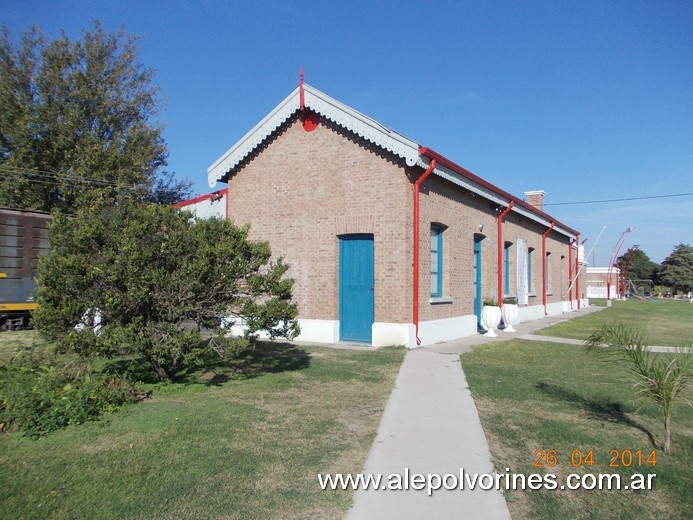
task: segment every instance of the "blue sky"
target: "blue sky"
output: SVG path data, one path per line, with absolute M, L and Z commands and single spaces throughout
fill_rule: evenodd
M 689 0 L 658 2 L 627 1 L 523 2 L 490 1 L 402 2 L 180 1 L 2 1 L 0 19 L 17 35 L 35 22 L 50 36 L 57 36 L 63 28 L 74 39 L 97 18 L 112 32 L 123 24 L 128 32 L 141 36 L 141 62 L 155 70 L 163 107 L 161 116 L 170 153 L 168 170 L 193 181 L 196 194 L 209 192 L 206 168 L 297 86 L 299 64 L 305 66 L 306 82 L 414 140 L 433 149 L 518 197 L 528 190 L 546 190 L 546 204 L 693 192 L 693 3 Z M 603 226 L 608 226 L 589 260 L 605 266 L 621 233 L 629 226 L 636 226 L 623 249 L 637 243 L 654 261 L 661 262 L 679 242 L 693 243 L 693 196 L 602 204 L 546 206 L 548 213 L 581 232 L 588 252 Z

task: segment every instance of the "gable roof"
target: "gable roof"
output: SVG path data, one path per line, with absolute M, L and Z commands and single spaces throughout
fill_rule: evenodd
M 557 221 L 549 215 L 518 198 L 486 181 L 427 147 L 423 146 L 325 94 L 303 82 L 266 116 L 208 168 L 208 180 L 210 187 L 214 187 L 218 181 L 225 182 L 244 159 L 254 151 L 284 123 L 304 107 L 310 110 L 404 160 L 407 165 L 427 168 L 434 159 L 436 166 L 433 173 L 457 185 L 475 193 L 500 205 L 507 207 L 511 200 L 515 203 L 511 211 L 517 213 L 548 227 L 551 223 L 555 224 L 554 230 L 571 238 L 579 233 L 575 230 Z
M 304 106 L 359 136 L 386 150 L 404 159 L 409 166 L 415 165 L 419 158 L 417 143 L 386 127 L 371 118 L 332 98 L 303 82 Z M 225 181 L 231 171 L 281 125 L 301 109 L 300 85 L 232 147 L 208 168 L 208 179 L 210 187 L 214 187 L 217 181 Z

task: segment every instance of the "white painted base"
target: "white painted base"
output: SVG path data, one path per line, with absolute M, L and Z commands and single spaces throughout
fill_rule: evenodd
M 557 302 L 555 303 L 551 303 L 547 304 L 547 308 L 546 311 L 548 316 L 554 316 L 563 314 L 563 302 Z
M 395 345 L 404 345 L 410 347 L 416 346 L 414 325 L 410 323 L 385 323 L 377 322 L 372 325 L 372 346 L 377 347 Z M 298 322 L 302 331 L 295 339 L 302 342 L 331 344 L 339 343 L 339 329 L 340 324 L 338 320 L 299 319 Z M 241 336 L 244 332 L 242 320 L 227 320 L 224 325 L 232 336 Z M 260 333 L 257 337 L 264 338 L 269 337 L 266 333 Z
M 298 322 L 302 331 L 296 339 L 297 340 L 306 342 L 325 343 L 335 343 L 339 341 L 339 321 L 335 320 L 323 320 L 299 319 Z M 245 333 L 245 328 L 243 320 L 239 318 L 226 318 L 222 320 L 222 326 L 228 330 L 229 335 L 236 337 L 241 336 Z M 269 334 L 265 332 L 259 332 L 258 337 L 264 339 L 269 339 Z
M 322 343 L 335 343 L 339 341 L 339 320 L 325 320 L 299 319 L 298 321 L 301 329 L 301 333 L 296 339 L 300 341 Z
M 474 314 L 457 317 L 423 322 L 419 323 L 419 337 L 422 343 L 417 346 L 415 328 L 412 323 L 397 323 L 377 322 L 372 325 L 372 346 L 377 347 L 393 345 L 403 345 L 409 348 L 424 346 L 477 334 L 477 318 Z M 298 319 L 302 332 L 296 339 L 303 342 L 333 344 L 339 342 L 339 320 Z M 543 305 L 519 306 L 518 311 L 517 324 L 546 317 Z M 571 312 L 571 302 L 558 302 L 547 304 L 546 311 L 548 316 L 560 315 L 565 312 Z M 241 321 L 226 323 L 232 336 L 243 335 L 243 326 Z M 577 311 L 579 301 L 572 301 L 572 311 Z M 580 308 L 588 304 L 588 300 L 580 300 Z M 260 337 L 266 338 L 268 334 L 261 334 Z
M 547 316 L 554 316 L 562 314 L 565 312 L 569 312 L 569 302 L 556 302 L 547 304 L 545 313 L 544 305 L 522 306 L 518 308 L 518 323 L 523 323 L 525 322 L 543 318 Z M 575 309 L 577 308 L 577 304 L 575 304 Z
M 563 301 L 563 308 L 564 312 L 575 312 L 589 305 L 589 299 L 575 299 L 571 301 Z
M 409 323 L 387 323 L 375 322 L 372 327 L 372 345 L 375 347 L 395 345 L 404 345 L 410 348 L 416 347 L 415 332 L 415 328 L 413 324 Z
M 523 323 L 525 322 L 543 318 L 545 317 L 543 305 L 532 305 L 530 306 L 520 306 L 518 309 L 518 323 Z
M 421 340 L 421 346 L 429 345 L 472 335 L 477 334 L 477 317 L 474 315 L 467 315 L 457 317 L 438 320 L 433 320 L 419 323 L 419 337 Z M 415 339 L 412 346 L 416 346 Z

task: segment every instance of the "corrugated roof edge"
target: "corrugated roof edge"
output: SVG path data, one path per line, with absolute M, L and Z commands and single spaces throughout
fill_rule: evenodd
M 382 148 L 404 159 L 408 165 L 413 166 L 419 159 L 419 144 L 373 119 L 342 103 L 305 83 L 303 84 L 305 107 Z M 300 110 L 300 90 L 298 86 L 266 116 L 208 168 L 208 180 L 210 187 L 214 187 L 217 181 L 225 182 L 232 171 L 286 121 Z
M 421 146 L 418 153 L 430 160 L 435 159 L 438 164 L 446 167 L 456 173 L 460 175 L 507 200 L 507 202 L 514 201 L 515 205 L 523 208 L 549 222 L 555 222 L 555 225 L 560 227 L 569 234 L 574 236 L 580 233 L 569 226 L 562 223 L 550 215 L 529 204 L 525 201 L 494 185 L 478 176 L 435 151 L 427 147 Z

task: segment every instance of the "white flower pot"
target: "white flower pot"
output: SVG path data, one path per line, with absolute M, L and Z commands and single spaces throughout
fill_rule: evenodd
M 513 326 L 517 321 L 518 309 L 518 305 L 514 304 L 503 304 L 502 309 L 502 318 L 505 325 L 504 332 L 516 332 Z
M 496 306 L 484 306 L 482 310 L 482 319 L 487 331 L 483 336 L 492 337 L 496 337 L 497 335 L 494 331 L 500 323 L 501 319 L 501 311 L 500 307 Z

